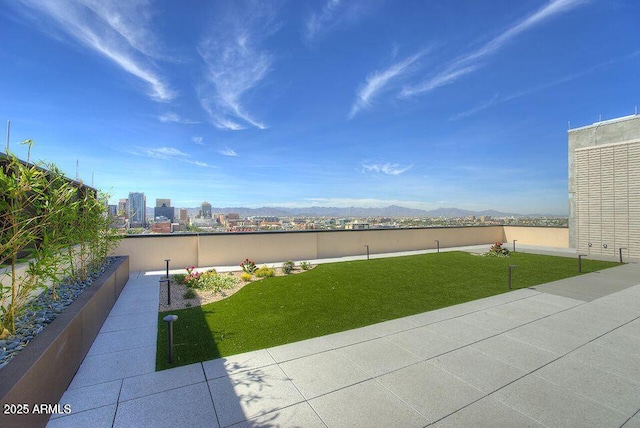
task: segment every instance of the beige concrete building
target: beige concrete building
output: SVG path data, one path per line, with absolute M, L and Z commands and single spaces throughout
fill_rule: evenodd
M 568 136 L 569 160 L 569 245 L 582 254 L 597 256 L 617 256 L 621 247 L 625 257 L 640 259 L 640 115 L 632 115 L 570 130 Z

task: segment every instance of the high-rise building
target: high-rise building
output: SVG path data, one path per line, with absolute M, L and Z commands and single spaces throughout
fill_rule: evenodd
M 184 222 L 186 223 L 188 220 L 188 210 L 184 208 L 181 208 L 179 211 L 179 219 Z
M 205 201 L 201 205 L 201 209 L 200 213 L 202 218 L 207 218 L 211 219 L 212 217 L 212 208 L 211 204 Z
M 128 199 L 119 199 L 118 208 L 117 207 L 118 215 L 123 215 L 128 218 L 129 213 L 128 206 Z
M 570 246 L 581 254 L 612 257 L 619 254 L 620 249 L 631 258 L 640 258 L 640 115 L 633 115 L 616 119 L 598 122 L 588 126 L 569 130 L 568 136 L 569 174 L 569 232 Z
M 167 218 L 170 222 L 174 222 L 175 212 L 175 208 L 170 206 L 170 199 L 156 199 L 156 206 L 154 209 L 154 219 L 161 217 Z
M 138 192 L 129 192 L 128 204 L 129 222 L 130 226 L 139 227 L 144 227 L 146 224 L 146 198 L 144 193 Z

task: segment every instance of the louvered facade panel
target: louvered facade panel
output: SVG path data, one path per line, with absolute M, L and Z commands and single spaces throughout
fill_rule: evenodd
M 588 199 L 589 235 L 589 255 L 602 255 L 602 218 L 601 191 L 600 187 L 601 183 L 601 150 L 597 148 L 588 150 L 589 159 L 587 172 L 588 182 L 588 191 L 587 195 Z
M 602 254 L 607 255 L 615 255 L 615 225 L 614 202 L 614 147 L 611 146 L 600 149 L 600 191 L 601 195 L 600 199 L 601 209 L 601 238 Z
M 589 218 L 588 207 L 589 201 L 588 196 L 589 182 L 588 178 L 589 154 L 587 151 L 578 151 L 576 158 L 577 191 L 575 196 L 576 212 L 576 235 L 577 241 L 576 248 L 579 254 L 589 254 L 589 249 L 588 245 L 589 239 Z
M 624 248 L 623 257 L 640 258 L 640 142 L 627 143 L 577 150 L 575 154 L 575 163 L 576 185 L 575 204 L 576 248 L 579 253 L 597 256 L 617 256 L 620 248 Z
M 616 248 L 629 248 L 629 196 L 628 145 L 616 146 L 614 152 L 614 196 L 615 230 L 614 239 Z

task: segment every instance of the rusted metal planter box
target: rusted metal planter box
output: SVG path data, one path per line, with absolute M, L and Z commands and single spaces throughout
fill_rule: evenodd
M 57 404 L 69 385 L 121 292 L 129 279 L 129 256 L 119 256 L 93 284 L 89 287 L 50 324 L 23 350 L 0 371 L 0 427 L 45 427 L 51 414 L 33 412 L 34 406 Z M 28 415 L 14 415 L 16 408 L 8 409 L 6 405 L 23 405 L 28 404 Z M 22 406 L 23 411 L 27 406 Z

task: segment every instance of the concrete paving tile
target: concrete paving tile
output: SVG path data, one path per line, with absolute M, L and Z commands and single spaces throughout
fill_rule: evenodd
M 76 413 L 75 411 L 71 414 L 60 418 L 50 419 L 46 427 L 49 428 L 84 428 L 88 427 L 97 428 L 112 428 L 116 411 L 116 405 L 115 404 Z
M 445 417 L 479 399 L 486 394 L 450 374 L 427 361 L 388 374 L 377 379 L 379 383 L 387 388 L 427 418 L 430 423 Z
M 506 304 L 497 306 L 486 310 L 486 313 L 510 319 L 519 324 L 525 324 L 543 317 L 547 315 L 536 311 L 524 308 L 521 305 L 517 307 L 511 305 L 511 302 Z
M 541 293 L 535 296 L 534 296 L 527 300 L 528 303 L 535 301 L 559 307 L 561 309 L 567 309 L 586 304 L 584 301 L 563 296 L 559 296 L 545 293 Z
M 622 334 L 634 340 L 640 340 L 640 318 L 633 321 L 620 327 L 617 331 Z
M 623 296 L 616 294 L 612 294 L 602 298 L 602 302 L 612 305 L 618 308 L 626 309 L 635 312 L 640 317 L 640 298 L 632 298 L 629 296 Z
M 454 376 L 468 383 L 478 389 L 488 394 L 506 385 L 527 374 L 527 371 L 506 363 L 490 356 L 470 347 L 466 347 L 435 358 L 431 360 L 434 365 Z
M 631 333 L 632 329 L 621 330 L 623 329 L 617 329 L 609 333 L 598 338 L 594 343 L 601 346 L 618 350 L 619 352 L 630 355 L 640 356 L 640 338 L 629 334 L 625 334 L 625 331 Z
M 126 330 L 144 327 L 157 327 L 158 320 L 157 317 L 157 311 L 155 316 L 148 312 L 140 313 L 117 316 L 109 316 L 105 321 L 99 333 L 104 333 L 116 331 Z
M 525 309 L 536 312 L 544 316 L 554 314 L 562 311 L 566 309 L 559 306 L 555 304 L 550 303 L 546 301 L 538 295 L 530 298 L 516 301 L 509 304 L 510 306 L 521 309 Z
M 466 428 L 470 427 L 481 428 L 510 428 L 514 427 L 541 428 L 545 428 L 543 425 L 491 397 L 486 397 L 477 401 L 430 426 L 434 428 Z
M 640 427 L 640 411 L 637 412 L 637 413 L 630 418 L 629 419 L 621 428 L 636 428 Z
M 568 334 L 539 326 L 535 322 L 517 328 L 504 333 L 506 336 L 535 346 L 557 354 L 563 355 L 581 346 L 586 342 L 582 339 L 576 338 Z
M 268 348 L 268 352 L 276 362 L 282 362 L 330 350 L 335 347 L 323 337 L 319 337 L 296 342 L 270 348 Z
M 251 419 L 232 426 L 234 428 L 255 428 L 259 427 L 288 428 L 326 428 L 326 426 L 308 403 L 304 402 Z
M 529 373 L 558 358 L 560 355 L 517 340 L 503 335 L 499 335 L 471 345 L 472 348 L 492 357 L 521 369 Z
M 640 384 L 630 382 L 625 379 L 590 366 L 574 358 L 562 358 L 536 371 L 535 375 L 572 391 L 577 394 L 587 397 L 601 404 L 626 414 L 632 414 L 640 408 Z
M 276 411 L 304 401 L 303 397 L 291 381 L 277 365 L 273 365 L 210 380 L 208 383 L 220 423 L 223 427 L 244 421 L 251 418 Z
M 481 311 L 459 317 L 459 320 L 466 322 L 493 332 L 494 334 L 506 331 L 523 324 L 512 319 L 495 314 L 490 313 L 486 311 Z
M 593 313 L 596 316 L 603 317 L 607 317 L 621 323 L 627 323 L 639 317 L 640 315 L 636 309 L 626 309 L 619 306 L 612 302 L 609 302 L 598 299 L 588 303 L 588 308 L 584 309 L 589 313 Z
M 333 349 L 347 346 L 379 338 L 374 330 L 358 329 L 352 329 L 349 330 L 324 336 L 322 337 Z
M 158 303 L 153 301 L 135 302 L 128 302 L 119 300 L 114 306 L 110 312 L 110 316 L 115 316 L 131 314 L 144 313 L 155 313 L 157 317 L 158 307 Z
M 150 373 L 155 371 L 155 364 L 156 346 L 145 347 L 86 357 L 80 367 L 68 389 L 73 389 L 143 374 Z
M 611 321 L 606 321 L 598 322 L 593 316 L 591 322 L 584 322 L 576 321 L 576 316 L 564 313 L 559 313 L 543 319 L 535 321 L 532 325 L 554 331 L 554 332 L 568 335 L 576 339 L 586 343 L 616 328 L 617 324 Z
M 427 422 L 426 418 L 417 412 L 395 395 L 374 380 L 369 380 L 314 399 L 308 402 L 328 427 L 360 427 L 364 428 L 377 427 L 401 427 L 405 428 L 425 426 Z
M 347 358 L 341 350 L 334 350 L 286 362 L 280 364 L 280 367 L 291 380 L 307 400 L 363 381 L 372 377 Z
M 456 313 L 454 314 L 448 313 L 444 310 L 434 310 L 414 315 L 407 317 L 409 320 L 419 326 L 424 326 L 438 322 L 454 318 L 460 315 Z
M 189 365 L 127 378 L 123 382 L 119 400 L 120 402 L 129 400 L 193 384 L 205 382 L 204 372 L 200 363 Z
M 400 318 L 392 320 L 374 324 L 363 328 L 363 329 L 372 330 L 374 334 L 378 337 L 385 337 L 396 333 L 413 329 L 420 325 L 407 318 Z
M 341 352 L 363 370 L 371 377 L 379 376 L 415 363 L 421 361 L 421 358 L 395 345 L 384 338 L 374 340 L 349 346 L 340 349 Z
M 142 347 L 155 346 L 157 341 L 157 327 L 139 327 L 139 328 L 102 333 L 97 336 L 87 355 L 92 356 Z
M 113 405 L 117 404 L 122 382 L 121 380 L 114 381 L 66 391 L 58 402 L 62 405 L 70 405 L 73 414 L 114 404 Z M 50 419 L 66 416 L 64 415 L 53 414 Z
M 188 386 L 119 403 L 113 427 L 118 428 L 122 427 L 151 428 L 196 427 L 200 426 L 219 427 L 207 385 L 205 382 Z
M 601 346 L 596 343 L 590 343 L 573 352 L 569 357 L 576 358 L 585 363 L 604 371 L 609 372 L 636 383 L 640 383 L 640 356 L 623 352 L 615 347 L 607 346 Z
M 415 329 L 399 333 L 386 337 L 390 342 L 418 356 L 424 360 L 449 352 L 460 347 L 459 343 L 428 329 L 427 327 L 420 327 Z
M 429 325 L 426 328 L 450 339 L 456 341 L 460 345 L 466 345 L 491 337 L 497 333 L 474 325 L 457 318 Z
M 567 389 L 554 384 L 534 375 L 529 375 L 515 382 L 496 392 L 492 396 L 498 400 L 510 406 L 531 418 L 547 426 L 586 427 L 619 427 L 626 419 L 625 415 L 589 399 L 574 393 Z
M 267 350 L 259 350 L 216 359 L 203 362 L 202 364 L 205 374 L 207 380 L 211 380 L 217 378 L 226 376 L 233 374 L 256 369 L 275 364 L 275 361 Z

